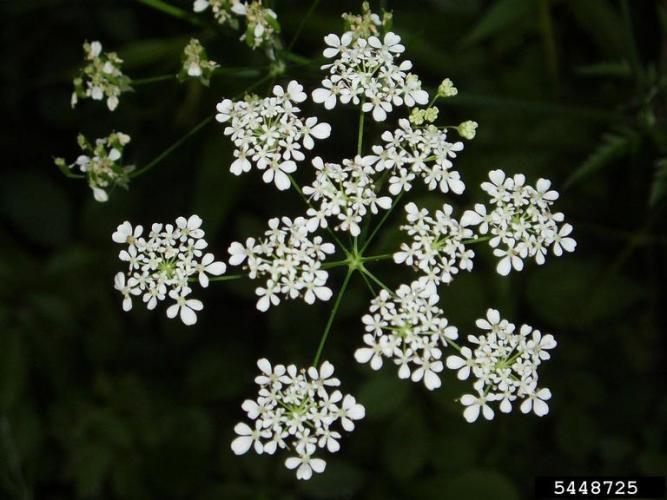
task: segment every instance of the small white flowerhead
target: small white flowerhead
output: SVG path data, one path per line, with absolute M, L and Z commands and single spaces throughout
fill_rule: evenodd
M 551 399 L 551 392 L 545 388 L 538 388 L 539 375 L 538 369 L 542 362 L 550 358 L 549 351 L 557 346 L 552 334 L 543 334 L 527 325 L 523 325 L 517 330 L 514 324 L 502 318 L 498 310 L 488 309 L 485 317 L 477 320 L 476 325 L 482 331 L 481 335 L 468 335 L 469 347 L 465 346 L 460 349 L 460 353 L 448 356 L 445 363 L 449 369 L 456 370 L 458 379 L 466 380 L 472 376 L 475 381 L 473 385 L 477 395 L 469 394 L 462 396 L 460 400 L 464 408 L 463 417 L 469 422 L 474 422 L 481 413 L 489 421 L 494 415 L 492 403 L 498 402 L 498 407 L 502 413 L 510 413 L 515 403 L 519 402 L 521 413 L 533 412 L 540 417 L 548 412 L 547 400 Z
M 157 304 L 169 297 L 173 302 L 165 311 L 169 318 L 179 318 L 187 327 L 197 323 L 197 313 L 203 309 L 203 303 L 199 300 L 191 297 L 193 283 L 198 282 L 203 287 L 207 287 L 211 276 L 218 276 L 226 272 L 226 265 L 222 262 L 216 261 L 212 253 L 203 253 L 208 244 L 204 239 L 204 232 L 201 228 L 202 220 L 196 214 L 187 218 L 183 217 L 176 218 L 175 224 L 153 224 L 149 233 L 145 234 L 142 226 L 133 226 L 127 221 L 121 223 L 111 237 L 114 242 L 128 247 L 119 253 L 120 260 L 127 263 L 128 269 L 126 273 L 118 272 L 113 285 L 124 296 L 123 309 L 127 311 L 132 307 L 131 296 L 141 297 L 148 310 L 153 310 Z
M 314 473 L 323 473 L 327 462 L 314 454 L 324 450 L 334 453 L 340 450 L 341 431 L 352 432 L 356 422 L 365 417 L 365 409 L 351 394 L 344 395 L 338 388 L 341 382 L 333 376 L 335 367 L 326 361 L 317 368 L 299 369 L 294 365 L 273 365 L 264 357 L 257 362 L 261 374 L 254 379 L 260 388 L 256 400 L 247 400 L 241 405 L 251 423 L 239 422 L 234 429 L 236 436 L 231 445 L 232 451 L 239 456 L 252 449 L 258 454 L 274 454 L 278 448 L 286 450 L 289 455 L 284 462 L 287 469 L 294 470 L 298 480 L 309 480 Z
M 289 82 L 286 89 L 279 85 L 274 86 L 271 97 L 261 98 L 254 96 L 247 96 L 245 100 L 234 102 L 226 98 L 217 104 L 216 121 L 227 124 L 223 133 L 230 137 L 235 146 L 234 157 L 230 170 L 235 176 L 250 171 L 253 166 L 262 172 L 263 182 L 274 184 L 278 190 L 287 190 L 291 186 L 290 175 L 296 171 L 298 162 L 305 160 L 304 150 L 314 149 L 315 141 L 329 137 L 332 128 L 326 123 L 318 123 L 317 118 L 311 117 L 304 119 L 299 116 L 300 110 L 296 105 L 304 101 L 307 97 L 301 84 L 294 80 Z

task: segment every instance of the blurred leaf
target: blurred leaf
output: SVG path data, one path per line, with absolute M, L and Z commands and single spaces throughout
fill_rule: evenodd
M 603 168 L 609 166 L 615 161 L 635 151 L 639 144 L 640 137 L 632 130 L 628 129 L 619 133 L 605 135 L 595 151 L 572 173 L 565 183 L 565 187 L 569 187 L 584 178 L 597 172 Z
M 209 235 L 217 235 L 225 221 L 226 216 L 244 191 L 244 186 L 248 180 L 246 177 L 235 176 L 229 172 L 229 166 L 233 160 L 231 150 L 227 142 L 218 140 L 206 142 L 198 168 L 194 193 L 194 212 L 201 216 L 206 222 L 206 230 Z
M 575 67 L 575 73 L 583 76 L 604 78 L 608 77 L 615 78 L 628 78 L 632 77 L 632 70 L 626 61 L 619 61 L 615 62 L 605 62 Z
M 332 499 L 339 498 L 352 498 L 359 490 L 363 482 L 364 475 L 362 470 L 349 465 L 343 461 L 334 459 L 332 460 L 327 459 L 327 464 L 324 474 L 315 474 L 311 480 L 301 483 L 301 488 L 304 493 L 314 498 Z
M 15 331 L 14 332 L 4 331 L 0 337 L 0 413 L 5 413 L 13 407 L 21 395 L 23 391 L 26 380 L 26 368 L 23 335 Z
M 510 29 L 517 21 L 525 16 L 535 7 L 533 1 L 519 0 L 499 0 L 492 5 L 479 22 L 462 41 L 462 46 L 469 46 L 488 38 L 504 30 Z
M 625 55 L 624 42 L 624 27 L 621 19 L 618 13 L 613 8 L 613 3 L 606 0 L 568 0 L 567 4 L 570 8 L 580 26 L 596 43 L 599 49 L 605 54 L 618 57 Z
M 71 233 L 72 225 L 72 202 L 65 194 L 61 184 L 54 181 L 50 178 L 31 171 L 25 170 L 10 176 L 5 177 L 0 185 L 0 206 L 4 215 L 12 224 L 17 231 L 34 242 L 45 245 L 54 246 L 61 244 L 67 241 Z
M 113 460 L 112 452 L 102 444 L 88 443 L 75 448 L 72 453 L 70 462 L 68 465 L 69 474 L 74 480 L 79 497 L 95 496 L 101 493 L 105 481 L 108 476 Z
M 376 372 L 372 372 L 368 379 L 360 389 L 358 396 L 359 400 L 366 408 L 366 413 L 369 418 L 381 418 L 393 413 L 402 405 L 410 390 L 410 386 L 408 382 L 399 380 L 394 373 L 386 374 Z M 394 366 L 386 364 L 382 370 L 395 370 Z
M 529 277 L 527 288 L 527 299 L 532 307 L 546 323 L 565 329 L 583 330 L 605 319 L 622 316 L 629 306 L 641 300 L 643 293 L 642 288 L 638 283 L 619 276 L 607 282 L 603 288 L 598 286 L 603 278 L 601 261 L 588 261 L 583 258 L 575 259 L 565 257 L 559 260 L 548 261 L 544 266 L 534 270 Z
M 585 462 L 594 449 L 598 440 L 598 433 L 595 421 L 588 415 L 580 411 L 576 408 L 561 406 L 561 414 L 557 422 L 556 434 L 560 448 L 564 450 L 574 461 L 572 465 L 571 470 L 576 468 L 577 464 Z
M 428 500 L 518 500 L 520 496 L 514 485 L 504 476 L 498 472 L 485 470 L 478 470 L 474 469 L 463 474 L 459 474 L 449 477 L 441 476 L 426 482 L 416 485 L 415 490 L 418 494 L 417 498 Z
M 427 456 L 427 449 L 428 432 L 424 418 L 417 406 L 413 408 L 406 408 L 397 416 L 388 429 L 387 436 L 384 440 L 383 460 L 392 475 L 399 480 L 404 481 L 413 476 L 424 466 Z
M 667 191 L 667 158 L 663 158 L 656 161 L 656 169 L 654 179 L 651 187 L 651 191 L 649 199 L 649 205 L 653 207 L 663 200 Z

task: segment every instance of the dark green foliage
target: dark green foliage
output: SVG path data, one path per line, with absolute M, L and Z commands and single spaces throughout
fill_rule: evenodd
M 554 395 L 549 415 L 541 419 L 515 414 L 468 426 L 455 400 L 469 388 L 448 373 L 441 389 L 430 394 L 420 385 L 397 379 L 394 365 L 374 372 L 352 360 L 363 331 L 359 319 L 370 298 L 364 283 L 354 275 L 323 355 L 336 365 L 345 389 L 367 406 L 367 417 L 328 462 L 325 474 L 304 485 L 283 467 L 284 455 L 234 457 L 229 447 L 244 399 L 253 396 L 256 359 L 307 364 L 313 359 L 330 305 L 285 304 L 263 315 L 255 310 L 251 283 L 218 283 L 199 294 L 206 306 L 195 329 L 166 319 L 163 309 L 123 313 L 111 280 L 120 266 L 110 234 L 124 219 L 145 225 L 197 212 L 203 218 L 211 250 L 225 258 L 228 242 L 259 233 L 270 215 L 299 215 L 303 206 L 294 192 L 280 193 L 260 180 L 256 170 L 240 178 L 228 173 L 232 150 L 218 123 L 208 123 L 146 174 L 132 179 L 128 190 L 114 189 L 107 204 L 95 203 L 84 179 L 67 179 L 53 163 L 53 157 L 77 158 L 76 136 L 101 137 L 117 129 L 133 136 L 123 158 L 141 169 L 213 112 L 216 101 L 235 95 L 267 73 L 267 57 L 237 41 L 240 32 L 215 26 L 210 15 L 193 16 L 191 0 L 23 0 L 0 3 L 3 35 L 0 96 L 4 128 L 0 140 L 4 166 L 0 186 L 0 498 L 64 500 L 80 499 L 393 499 L 512 500 L 531 497 L 533 477 L 551 474 L 664 474 L 667 469 L 667 398 L 664 391 L 665 329 L 667 146 L 667 9 L 663 1 L 571 0 L 439 0 L 370 2 L 394 9 L 393 27 L 404 39 L 407 55 L 429 89 L 452 77 L 461 94 L 440 103 L 440 123 L 455 125 L 469 118 L 480 123 L 478 134 L 456 161 L 468 188 L 463 198 L 445 197 L 460 209 L 482 199 L 479 184 L 493 168 L 551 179 L 562 194 L 557 206 L 574 226 L 577 252 L 501 280 L 488 247 L 478 246 L 474 273 L 461 276 L 441 292 L 442 308 L 463 336 L 473 332 L 474 320 L 492 305 L 518 324 L 525 322 L 554 335 L 560 344 L 541 376 Z M 103 104 L 84 101 L 70 110 L 71 81 L 81 63 L 81 42 L 98 39 L 125 60 L 124 69 L 137 80 L 178 73 L 181 48 L 195 35 L 223 68 L 207 87 L 170 78 L 134 85 L 113 114 Z M 273 83 L 298 78 L 309 91 L 317 85 L 323 35 L 341 30 L 341 12 L 359 10 L 359 1 L 320 2 L 286 59 L 286 73 L 265 79 L 254 91 L 264 95 Z M 346 106 L 327 112 L 307 101 L 302 108 L 333 124 L 333 137 L 319 145 L 316 153 L 334 162 L 355 153 L 357 112 Z M 274 0 L 285 45 L 292 39 L 312 1 Z M 396 212 L 370 249 L 373 254 L 389 253 L 402 241 Z M 408 280 L 409 271 L 384 261 L 372 267 L 391 286 Z M 446 199 L 418 185 L 409 195 L 430 209 Z M 376 141 L 383 128 L 367 119 L 365 146 Z M 312 178 L 305 162 L 296 175 L 302 183 Z M 329 279 L 336 290 L 344 273 L 336 269 Z

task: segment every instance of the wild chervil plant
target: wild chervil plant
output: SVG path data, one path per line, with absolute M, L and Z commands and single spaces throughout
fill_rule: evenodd
M 431 98 L 423 88 L 398 34 L 391 30 L 391 14 L 375 15 L 364 2 L 361 15 L 344 14 L 345 31 L 324 36 L 322 79 L 318 88 L 308 89 L 295 80 L 273 86 L 268 95 L 222 96 L 215 113 L 222 141 L 227 135 L 235 147 L 228 167 L 233 176 L 260 170 L 264 182 L 303 198 L 303 212 L 293 218 L 279 212 L 267 222 L 266 232 L 228 244 L 228 265 L 242 268 L 242 274 L 224 275 L 229 266 L 215 257 L 204 238 L 205 222 L 196 215 L 177 218 L 173 224 L 153 223 L 148 231 L 125 220 L 112 235 L 113 241 L 124 246 L 119 256 L 127 271 L 117 273 L 114 281 L 126 312 L 138 301 L 150 310 L 167 300 L 166 315 L 193 326 L 204 304 L 191 295 L 197 284 L 206 288 L 210 282 L 245 278 L 256 281 L 257 310 L 265 311 L 285 300 L 334 301 L 311 366 L 304 368 L 258 360 L 257 396 L 241 403 L 248 420 L 237 425 L 231 448 L 235 454 L 286 452 L 285 465 L 301 480 L 325 470 L 320 451 L 338 452 L 343 431 L 351 432 L 366 412 L 353 396 L 342 392 L 332 364 L 320 359 L 352 275 L 360 276 L 372 295 L 367 313 L 361 317 L 358 350 L 349 356 L 377 371 L 387 362 L 396 366 L 398 377 L 422 384 L 430 391 L 442 387 L 445 367 L 461 380 L 473 379 L 472 392 L 460 397 L 465 420 L 493 419 L 495 408 L 508 414 L 516 403 L 522 413 L 547 414 L 551 392 L 539 384 L 539 368 L 556 346 L 556 339 L 525 324 L 518 328 L 490 307 L 476 323 L 479 333 L 463 336 L 448 320 L 438 294 L 442 287 L 451 286 L 461 272 L 471 272 L 475 266 L 475 248 L 486 241 L 497 259 L 496 272 L 503 276 L 522 270 L 529 259 L 543 265 L 549 254 L 559 256 L 577 246 L 563 214 L 553 210 L 558 194 L 544 178 L 532 184 L 521 174 L 510 175 L 493 169 L 480 187 L 486 199 L 461 212 L 453 205 L 467 187 L 454 162 L 468 140 L 475 138 L 476 122 L 439 126 L 437 101 L 458 95 L 452 80 L 444 79 Z M 106 202 L 115 186 L 127 187 L 131 178 L 145 173 L 185 140 L 213 120 L 210 115 L 167 151 L 140 169 L 124 165 L 123 150 L 131 138 L 117 132 L 91 143 L 80 135 L 82 154 L 71 165 L 58 158 L 56 163 L 67 176 L 86 179 L 97 201 Z M 255 88 L 286 71 L 285 57 L 304 59 L 282 48 L 277 14 L 257 0 L 195 0 L 193 12 L 211 11 L 216 21 L 238 28 L 242 19 L 247 26 L 241 37 L 251 48 L 262 48 L 271 62 L 271 71 L 251 87 Z M 114 53 L 103 54 L 100 42 L 85 43 L 86 65 L 74 82 L 73 105 L 80 99 L 104 100 L 112 112 L 133 82 L 121 72 L 121 59 Z M 346 158 L 323 158 L 312 153 L 320 140 L 336 140 L 336 129 L 318 116 L 304 116 L 301 109 L 309 97 L 325 112 L 340 104 L 359 110 L 357 146 Z M 184 49 L 179 79 L 196 78 L 206 85 L 221 66 L 210 60 L 198 39 L 192 39 Z M 405 239 L 393 253 L 369 255 L 367 250 L 399 204 L 406 215 L 399 227 Z M 387 287 L 369 265 L 391 259 L 412 277 L 395 289 Z M 401 199 L 419 186 L 442 195 L 442 205 L 435 212 Z M 385 127 L 376 144 L 364 147 L 364 124 L 366 114 Z M 330 284 L 328 269 L 346 267 L 343 283 Z M 300 187 L 292 175 L 296 170 L 307 171 L 310 183 Z M 391 124 L 392 112 L 410 116 Z M 329 260 L 337 251 L 344 259 Z

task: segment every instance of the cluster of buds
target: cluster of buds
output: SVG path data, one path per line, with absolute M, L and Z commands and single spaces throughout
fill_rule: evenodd
M 213 73 L 220 65 L 213 60 L 209 60 L 205 49 L 198 39 L 192 38 L 185 48 L 182 57 L 182 68 L 178 76 L 179 80 L 183 81 L 189 78 L 195 78 L 200 80 L 204 85 L 208 86 L 211 77 Z
M 108 191 L 117 186 L 127 188 L 130 179 L 129 174 L 134 170 L 134 166 L 122 164 L 123 149 L 130 141 L 130 136 L 120 132 L 113 132 L 108 137 L 96 139 L 93 144 L 80 133 L 77 139 L 82 153 L 73 163 L 69 164 L 62 158 L 55 158 L 55 164 L 68 176 L 72 170 L 78 170 L 80 174 L 86 177 L 88 184 L 92 190 L 95 200 L 99 202 L 108 202 Z
M 280 26 L 275 12 L 271 9 L 264 6 L 261 0 L 253 0 L 246 2 L 239 0 L 195 0 L 193 6 L 194 12 L 199 13 L 210 8 L 218 24 L 226 24 L 235 29 L 240 29 L 239 18 L 244 18 L 246 23 L 241 39 L 245 41 L 249 47 L 255 49 L 261 47 L 270 47 L 274 45 L 276 36 L 280 31 Z
M 98 40 L 91 42 L 84 42 L 83 46 L 86 64 L 77 77 L 73 80 L 74 90 L 71 99 L 72 108 L 77 105 L 79 99 L 89 98 L 93 100 L 100 101 L 106 98 L 107 107 L 111 111 L 115 110 L 119 103 L 119 96 L 126 91 L 131 90 L 129 77 L 123 74 L 121 70 L 122 61 L 115 52 L 103 53 L 101 44 Z

